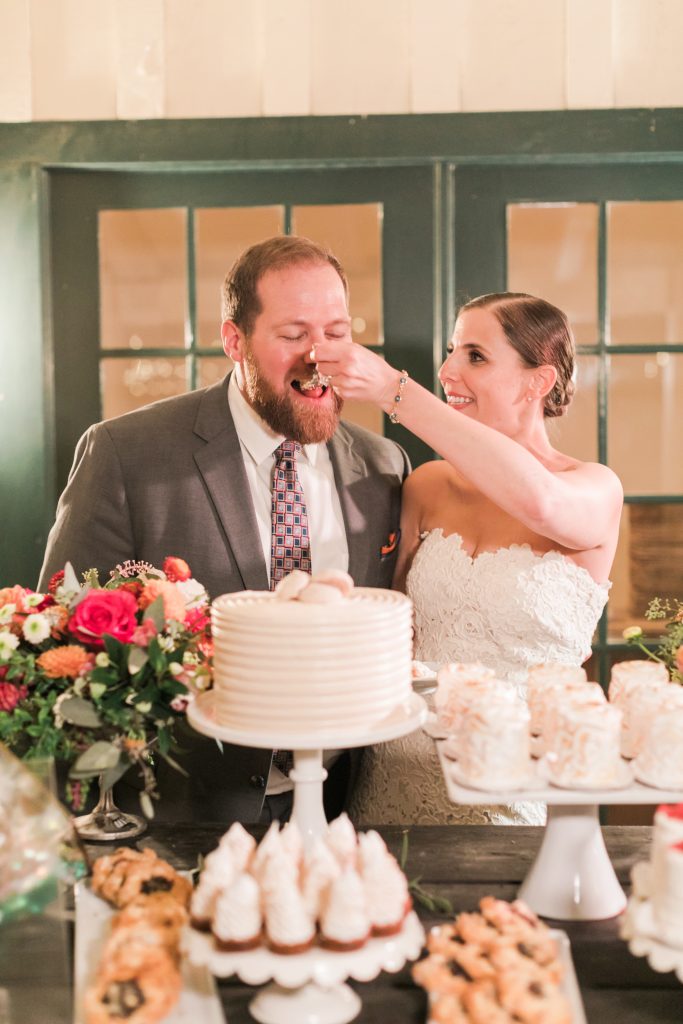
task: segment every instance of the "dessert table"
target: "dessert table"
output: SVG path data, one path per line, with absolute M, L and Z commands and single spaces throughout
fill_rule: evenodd
M 472 826 L 411 826 L 409 830 L 408 878 L 420 876 L 423 889 L 450 900 L 455 911 L 475 909 L 481 896 L 491 894 L 504 899 L 513 899 L 540 846 L 543 829 L 532 827 Z M 573 959 L 588 1022 L 603 1024 L 643 1024 L 683 1020 L 683 986 L 673 974 L 657 974 L 644 959 L 633 957 L 619 936 L 617 919 L 594 922 L 557 922 L 570 936 Z M 0 1024 L 71 1024 L 72 1016 L 70 982 L 73 938 L 67 914 L 57 906 L 51 915 L 0 926 Z M 426 1020 L 426 994 L 412 984 L 408 966 L 395 975 L 383 974 L 367 984 L 350 983 L 363 999 L 358 1021 L 362 1024 L 423 1024 Z M 152 823 L 146 833 L 129 843 L 138 848 L 149 846 L 177 867 L 187 869 L 196 866 L 198 853 L 209 853 L 225 830 L 223 825 L 170 824 Z M 648 856 L 651 828 L 639 826 L 610 826 L 603 828 L 606 846 L 620 883 L 629 891 L 629 867 Z M 220 996 L 228 1024 L 252 1024 L 247 1007 L 255 990 L 233 978 L 217 982 Z M 393 853 L 399 855 L 403 829 L 392 827 L 379 829 Z M 418 913 L 426 926 L 445 919 L 418 906 Z M 94 857 L 111 850 L 111 845 L 95 844 L 86 847 Z M 253 828 L 258 836 L 264 829 Z

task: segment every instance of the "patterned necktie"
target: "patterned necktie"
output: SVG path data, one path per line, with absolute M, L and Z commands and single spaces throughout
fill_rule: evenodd
M 281 579 L 296 568 L 311 573 L 311 558 L 308 527 L 308 517 L 303 490 L 297 474 L 296 458 L 302 447 L 298 442 L 285 441 L 277 448 L 272 488 L 271 521 L 272 525 L 271 544 L 271 572 L 270 587 L 272 591 Z
M 271 591 L 282 578 L 296 568 L 311 573 L 311 559 L 308 529 L 308 517 L 304 495 L 297 473 L 296 458 L 301 449 L 301 444 L 291 441 L 284 441 L 276 451 L 276 455 L 272 488 L 271 519 L 272 524 L 271 545 L 271 574 L 270 587 Z M 293 765 L 293 753 L 288 750 L 274 750 L 272 763 L 287 777 Z

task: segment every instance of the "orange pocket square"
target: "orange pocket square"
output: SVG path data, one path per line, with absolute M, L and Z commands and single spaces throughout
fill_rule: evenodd
M 400 538 L 400 530 L 390 533 L 385 544 L 381 547 L 380 552 L 381 558 L 385 558 L 393 553 L 398 546 Z

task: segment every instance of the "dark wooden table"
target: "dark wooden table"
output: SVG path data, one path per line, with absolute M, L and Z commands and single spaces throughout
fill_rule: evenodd
M 449 899 L 455 911 L 474 909 L 482 895 L 492 894 L 505 899 L 513 899 L 541 841 L 542 829 L 530 827 L 466 826 L 420 827 L 410 827 L 407 877 L 421 876 L 421 883 L 429 892 Z M 619 936 L 617 919 L 600 922 L 549 922 L 569 933 L 575 967 L 589 1024 L 640 1024 L 683 1021 L 683 987 L 673 974 L 654 973 L 644 959 L 633 957 Z M 68 1024 L 68 986 L 59 945 L 65 943 L 62 925 L 55 920 L 47 931 L 37 920 L 16 928 L 0 928 L 0 985 L 9 985 L 12 1014 L 3 1020 L 0 999 L 0 1024 Z M 422 1024 L 426 1019 L 425 994 L 413 985 L 408 966 L 396 975 L 381 974 L 375 981 L 363 984 L 352 982 L 363 1002 L 359 1024 Z M 213 849 L 223 831 L 222 826 L 152 824 L 148 832 L 130 845 L 149 846 L 180 869 L 195 867 L 198 854 Z M 604 828 L 606 845 L 620 881 L 628 889 L 630 866 L 648 856 L 651 828 L 639 826 L 609 826 Z M 252 1024 L 247 1007 L 254 990 L 235 979 L 221 980 L 218 987 L 229 1024 Z M 399 828 L 380 829 L 392 851 L 399 854 L 403 830 Z M 417 907 L 425 926 L 444 919 Z M 92 845 L 88 849 L 95 857 L 110 848 Z

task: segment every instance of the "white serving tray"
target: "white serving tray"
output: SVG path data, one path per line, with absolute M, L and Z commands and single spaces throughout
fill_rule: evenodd
M 89 882 L 84 880 L 75 885 L 75 908 L 74 1003 L 74 1024 L 85 1024 L 83 1000 L 86 989 L 95 975 L 104 943 L 109 934 L 111 918 L 115 912 L 106 902 L 91 891 Z M 225 1024 L 226 1020 L 213 977 L 207 968 L 192 963 L 184 956 L 181 971 L 183 985 L 179 1000 L 164 1018 L 164 1024 Z

